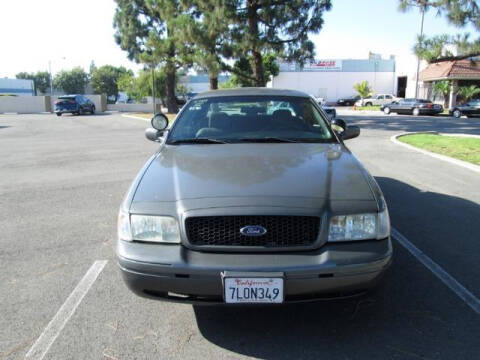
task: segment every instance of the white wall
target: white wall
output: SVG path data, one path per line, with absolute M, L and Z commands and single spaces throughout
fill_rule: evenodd
M 367 80 L 373 88 L 375 93 L 394 93 L 394 89 L 396 80 L 395 73 L 391 72 L 296 72 L 282 72 L 272 80 L 272 87 L 299 90 L 318 97 L 322 97 L 329 101 L 335 101 L 342 97 L 356 95 L 356 91 L 352 88 L 354 84 L 362 81 Z
M 0 113 L 8 113 L 12 112 L 19 113 L 39 113 L 43 112 L 50 111 L 48 104 L 49 100 L 49 97 L 39 96 L 0 96 Z
M 152 113 L 153 109 L 153 105 L 152 103 L 148 104 L 125 104 L 121 103 L 123 104 L 108 104 L 107 106 L 107 110 L 111 111 L 130 112 L 141 112 Z M 161 105 L 160 103 L 156 103 L 157 112 L 161 112 Z

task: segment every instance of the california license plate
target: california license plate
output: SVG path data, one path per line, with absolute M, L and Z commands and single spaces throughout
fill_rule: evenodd
M 224 297 L 226 303 L 282 303 L 284 299 L 284 278 L 257 277 L 224 277 Z

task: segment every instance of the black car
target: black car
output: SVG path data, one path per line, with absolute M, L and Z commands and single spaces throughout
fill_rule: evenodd
M 357 96 L 353 96 L 339 99 L 337 102 L 337 105 L 342 106 L 353 106 L 357 101 L 361 99 L 361 98 L 358 94 Z
M 70 113 L 78 115 L 87 113 L 94 114 L 95 112 L 95 106 L 93 102 L 86 97 L 82 95 L 67 95 L 63 96 L 60 96 L 55 103 L 54 111 L 58 117 L 65 113 Z
M 380 109 L 386 114 L 394 113 L 401 114 L 411 114 L 415 116 L 422 115 L 435 115 L 439 113 L 443 112 L 443 105 L 435 104 L 428 100 L 411 98 L 399 100 L 388 104 L 382 105 Z
M 450 110 L 450 115 L 455 117 L 458 118 L 462 116 L 462 115 L 466 115 L 468 117 L 479 117 L 480 115 L 480 100 L 471 100 L 463 105 L 459 105 L 455 107 Z

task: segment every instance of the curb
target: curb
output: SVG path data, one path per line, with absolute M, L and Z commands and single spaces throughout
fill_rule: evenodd
M 398 138 L 403 136 L 417 134 L 432 134 L 449 136 L 466 137 L 480 138 L 480 136 L 476 135 L 464 134 L 452 134 L 440 133 L 433 131 L 427 131 L 423 132 L 410 132 L 393 135 L 390 139 L 393 143 L 397 144 L 409 149 L 435 158 L 441 160 L 463 167 L 471 170 L 475 172 L 480 173 L 480 166 L 472 164 L 468 162 L 460 160 L 455 159 L 451 157 L 435 153 L 425 150 L 416 147 L 399 141 Z
M 152 120 L 141 117 L 135 116 L 134 115 L 122 114 L 121 116 L 123 117 L 137 119 L 143 120 L 149 122 Z

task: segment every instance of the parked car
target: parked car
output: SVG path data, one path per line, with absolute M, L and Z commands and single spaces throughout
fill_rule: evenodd
M 95 112 L 95 106 L 93 102 L 86 97 L 82 95 L 67 95 L 63 96 L 60 96 L 55 103 L 54 110 L 57 116 L 61 116 L 64 113 L 70 113 L 78 115 L 87 113 L 94 114 Z
M 390 94 L 379 94 L 374 96 L 358 100 L 355 104 L 357 106 L 372 106 L 377 105 L 375 106 L 387 104 L 392 102 L 398 100 L 394 95 Z
M 324 111 L 329 117 L 331 119 L 337 118 L 336 117 L 336 109 L 333 107 L 325 105 L 321 105 L 321 107 Z
M 361 97 L 358 95 L 355 96 L 347 97 L 337 100 L 337 105 L 340 106 L 350 106 L 354 105 L 357 101 L 361 100 Z
M 444 111 L 443 106 L 438 104 L 435 104 L 428 100 L 411 98 L 407 98 L 399 101 L 392 102 L 392 103 L 381 106 L 381 110 L 386 114 L 394 113 L 403 114 L 411 114 L 415 116 L 422 115 L 435 115 Z
M 344 141 L 359 135 L 360 129 L 339 119 L 329 121 L 314 100 L 308 95 L 299 91 L 259 88 L 241 88 L 203 92 L 187 103 L 169 130 L 166 115 L 156 113 L 151 122 L 152 128 L 146 129 L 146 138 L 159 143 L 159 149 L 147 162 L 134 181 L 121 206 L 118 219 L 117 259 L 124 281 L 131 290 L 143 297 L 193 303 L 278 303 L 350 296 L 362 293 L 376 285 L 390 264 L 392 253 L 388 210 L 382 192 L 374 179 L 344 145 Z M 268 110 L 286 101 L 295 114 L 288 109 Z
M 480 115 L 480 100 L 471 100 L 463 105 L 459 105 L 453 108 L 449 111 L 450 115 L 455 117 L 458 118 L 464 115 L 468 117 L 479 117 Z

